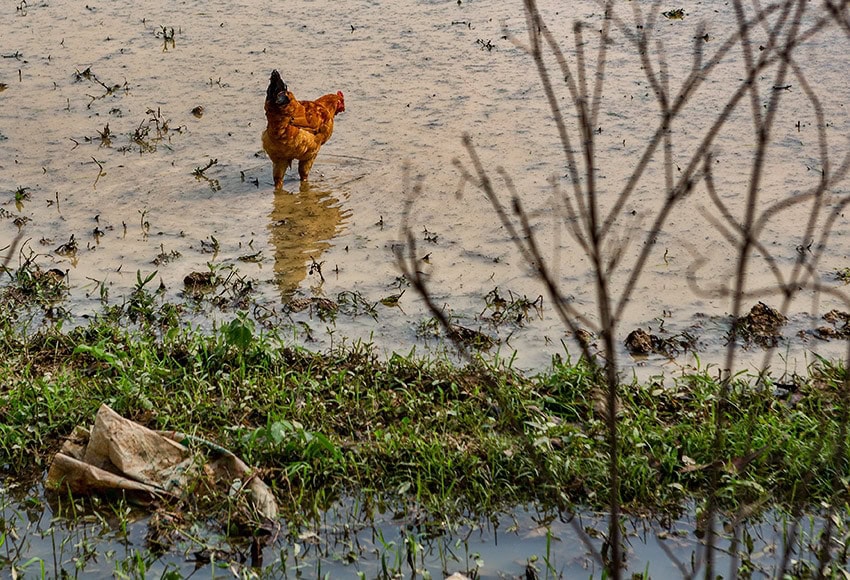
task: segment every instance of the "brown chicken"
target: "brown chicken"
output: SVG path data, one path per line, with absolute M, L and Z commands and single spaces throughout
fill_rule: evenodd
M 320 148 L 332 135 L 335 115 L 345 110 L 343 93 L 327 94 L 314 101 L 298 101 L 288 89 L 277 70 L 273 70 L 271 74 L 265 102 L 265 111 L 267 119 L 267 127 L 262 136 L 263 147 L 273 163 L 273 176 L 276 189 L 281 189 L 285 173 L 294 159 L 299 161 L 298 169 L 301 180 L 305 182 Z

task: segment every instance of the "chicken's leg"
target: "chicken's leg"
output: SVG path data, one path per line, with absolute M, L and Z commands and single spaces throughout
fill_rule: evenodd
M 275 187 L 275 190 L 281 190 L 283 186 L 284 175 L 286 171 L 290 166 L 291 162 L 273 161 L 273 175 Z
M 309 173 L 313 164 L 315 160 L 315 157 L 304 160 L 300 160 L 299 163 L 298 169 L 301 181 L 307 181 Z

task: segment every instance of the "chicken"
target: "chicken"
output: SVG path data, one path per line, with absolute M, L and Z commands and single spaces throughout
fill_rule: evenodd
M 301 180 L 305 182 L 320 148 L 332 135 L 335 115 L 345 110 L 343 93 L 327 94 L 314 101 L 298 101 L 288 89 L 277 70 L 273 70 L 271 74 L 265 102 L 265 111 L 267 119 L 267 127 L 262 136 L 263 147 L 273 164 L 273 176 L 276 189 L 281 189 L 285 173 L 294 159 L 299 161 L 298 169 Z

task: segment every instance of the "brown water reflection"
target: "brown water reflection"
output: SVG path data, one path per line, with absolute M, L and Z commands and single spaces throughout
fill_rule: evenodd
M 268 230 L 274 251 L 274 267 L 275 279 L 284 301 L 291 297 L 305 278 L 313 261 L 321 263 L 322 253 L 332 246 L 332 239 L 342 232 L 351 214 L 351 210 L 343 208 L 340 199 L 324 186 L 315 186 L 308 183 L 301 183 L 298 193 L 283 190 L 275 193 L 272 210 L 269 216 Z

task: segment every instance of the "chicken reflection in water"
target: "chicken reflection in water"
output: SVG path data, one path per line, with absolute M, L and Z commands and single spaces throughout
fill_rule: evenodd
M 351 214 L 350 210 L 342 209 L 340 200 L 330 191 L 319 186 L 301 183 L 299 193 L 291 193 L 285 190 L 277 191 L 274 196 L 274 203 L 270 218 L 269 228 L 271 241 L 274 248 L 274 272 L 283 300 L 288 301 L 305 278 L 312 261 L 321 262 L 321 254 L 332 245 L 332 240 L 344 227 Z M 316 280 L 313 285 L 319 284 L 321 278 L 315 273 Z

